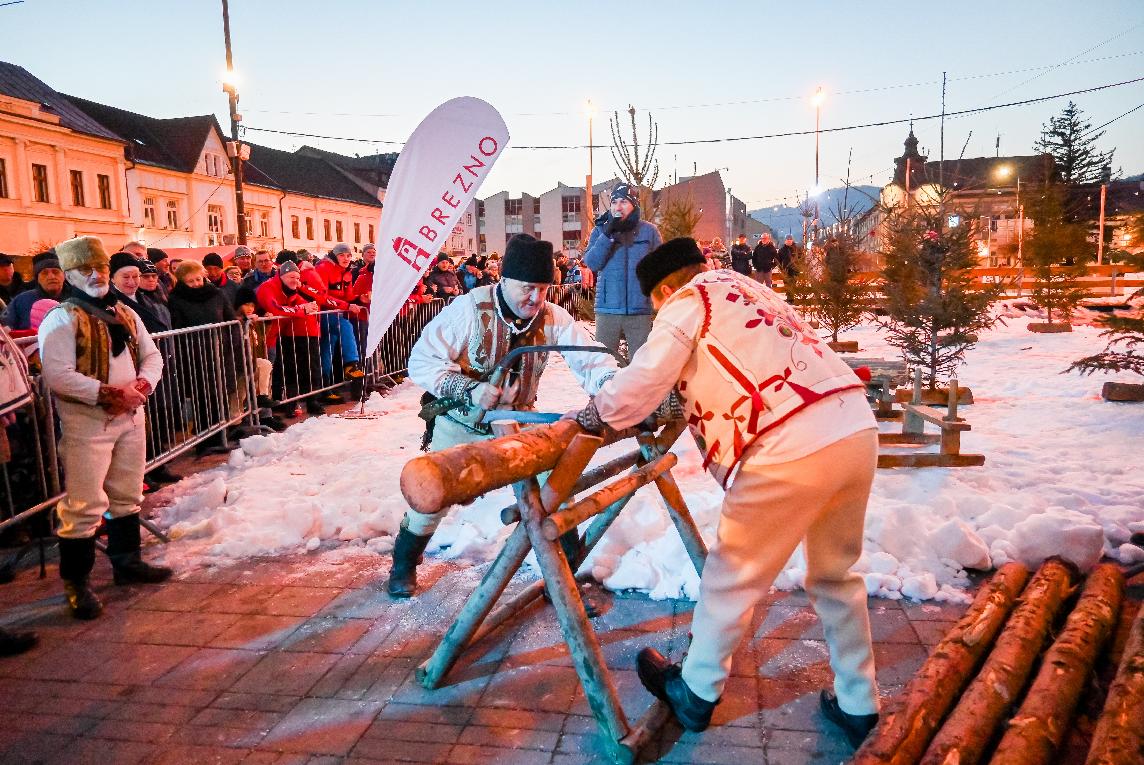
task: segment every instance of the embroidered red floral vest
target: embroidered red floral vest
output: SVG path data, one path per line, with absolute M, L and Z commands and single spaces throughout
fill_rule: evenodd
M 704 316 L 695 356 L 685 368 L 678 386 L 691 432 L 704 456 L 704 465 L 725 488 L 742 459 L 744 452 L 767 432 L 805 408 L 839 392 L 864 387 L 857 376 L 780 296 L 749 278 L 725 269 L 700 274 L 667 301 L 695 294 L 702 301 Z

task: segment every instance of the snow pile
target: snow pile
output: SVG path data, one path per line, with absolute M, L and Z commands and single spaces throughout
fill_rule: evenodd
M 1098 393 L 1107 376 L 1060 375 L 1071 361 L 1104 346 L 1095 328 L 1079 327 L 1070 334 L 1032 335 L 1023 316 L 984 334 L 959 375 L 961 384 L 972 387 L 976 403 L 961 410 L 974 429 L 962 436 L 963 451 L 987 455 L 984 468 L 878 470 L 869 506 L 864 551 L 856 566 L 872 596 L 921 600 L 965 600 L 968 570 L 985 570 L 1015 559 L 1033 567 L 1049 555 L 1061 555 L 1088 569 L 1104 554 L 1129 564 L 1144 556 L 1128 539 L 1134 531 L 1144 531 L 1144 476 L 1131 449 L 1144 435 L 1144 407 L 1103 402 Z M 406 382 L 384 398 L 374 395 L 366 409 L 386 414 L 378 419 L 347 420 L 329 416 L 307 420 L 280 434 L 245 439 L 227 464 L 167 488 L 162 519 L 176 541 L 163 549 L 166 560 L 184 570 L 197 565 L 223 564 L 258 555 L 321 550 L 320 557 L 345 548 L 387 554 L 406 507 L 397 486 L 401 468 L 417 451 L 424 424 L 418 417 L 420 390 Z M 642 589 L 655 598 L 697 597 L 699 581 L 653 487 L 644 489 L 634 498 L 585 564 L 610 589 Z M 428 548 L 431 556 L 480 563 L 491 559 L 510 530 L 501 524 L 499 510 L 514 501 L 507 487 L 451 511 Z M 701 456 L 686 435 L 674 447 L 681 460 L 673 471 L 708 545 L 715 539 L 723 491 L 701 470 Z M 585 397 L 560 359 L 553 356 L 543 382 L 539 409 L 558 412 L 582 405 Z M 897 357 L 872 328 L 863 326 L 847 335 L 860 341 L 863 357 Z M 805 562 L 799 550 L 776 581 L 778 588 L 797 588 L 805 581 Z M 621 443 L 600 454 L 601 461 L 632 447 Z M 883 431 L 899 430 L 899 423 L 883 423 Z

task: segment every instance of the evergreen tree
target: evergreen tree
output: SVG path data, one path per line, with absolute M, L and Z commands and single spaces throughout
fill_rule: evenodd
M 1096 147 L 1096 143 L 1104 134 L 1103 130 L 1091 135 L 1092 124 L 1083 118 L 1083 111 L 1071 100 L 1058 117 L 1053 117 L 1043 126 L 1041 137 L 1034 143 L 1034 150 L 1053 155 L 1062 181 L 1068 185 L 1100 181 L 1104 167 L 1110 166 L 1115 149 L 1101 153 Z
M 1067 371 L 1077 371 L 1083 374 L 1090 374 L 1097 371 L 1129 372 L 1144 375 L 1144 345 L 1144 316 L 1113 315 L 1101 320 L 1106 329 L 1100 336 L 1109 339 L 1104 350 L 1097 354 L 1083 358 L 1073 363 Z M 1137 270 L 1144 271 L 1144 253 L 1138 253 L 1127 258 L 1131 266 Z M 1134 297 L 1144 297 L 1144 288 L 1135 292 Z
M 993 326 L 996 320 L 991 314 L 990 304 L 1000 295 L 1003 285 L 976 290 L 969 270 L 978 264 L 969 224 L 945 229 L 946 205 L 939 203 L 932 206 L 917 204 L 889 211 L 887 215 L 887 235 L 883 241 L 883 271 L 886 318 L 879 322 L 889 333 L 888 342 L 901 350 L 907 365 L 922 367 L 925 382 L 930 389 L 936 388 L 940 377 L 948 377 L 964 360 L 965 353 L 976 343 L 978 333 Z
M 847 232 L 828 240 L 823 247 L 823 259 L 818 268 L 808 270 L 807 280 L 813 299 L 812 313 L 831 334 L 832 342 L 839 342 L 839 333 L 858 325 L 866 312 L 871 291 L 868 282 L 853 277 L 858 270 L 859 252 L 855 241 Z
M 1028 216 L 1036 223 L 1024 246 L 1023 259 L 1031 268 L 1035 280 L 1031 293 L 1034 301 L 1048 313 L 1048 322 L 1052 324 L 1055 311 L 1059 321 L 1067 322 L 1081 300 L 1087 296 L 1087 291 L 1076 281 L 1087 273 L 1087 265 L 1094 258 L 1095 246 L 1087 240 L 1087 230 L 1084 224 L 1069 221 L 1064 208 L 1065 191 L 1059 184 L 1048 184 L 1041 189 L 1034 191 L 1027 207 Z
M 691 196 L 669 198 L 662 208 L 659 224 L 660 233 L 664 242 L 675 238 L 693 236 L 695 228 L 701 220 L 701 215 L 695 206 L 694 201 Z

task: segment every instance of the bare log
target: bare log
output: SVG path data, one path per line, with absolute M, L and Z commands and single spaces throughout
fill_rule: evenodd
M 673 453 L 669 453 L 623 477 L 563 510 L 554 513 L 544 520 L 542 528 L 548 540 L 554 540 L 567 531 L 575 528 L 582 522 L 597 515 L 617 501 L 633 493 L 643 486 L 653 482 L 677 463 L 678 457 Z
M 574 495 L 586 490 L 615 476 L 633 466 L 639 461 L 641 454 L 638 449 L 611 460 L 583 473 L 569 493 Z M 501 521 L 506 525 L 518 522 L 520 518 L 518 505 L 514 504 L 501 509 Z
M 1086 765 L 1127 765 L 1144 762 L 1144 607 L 1141 606 L 1133 623 L 1114 682 L 1109 690 L 1108 697 L 1095 729 Z
M 926 751 L 921 765 L 942 765 L 953 762 L 963 765 L 973 765 L 981 760 L 997 730 L 1026 685 L 1036 660 L 1048 639 L 1057 614 L 1071 592 L 1079 573 L 1075 566 L 1059 558 L 1052 558 L 1045 562 L 1021 594 L 1020 603 L 1013 612 L 981 670 L 962 696 Z
M 987 584 L 982 587 L 968 610 L 937 646 L 919 671 L 903 691 L 903 701 L 898 710 L 883 716 L 879 724 L 852 759 L 852 765 L 903 765 L 916 763 L 960 693 L 973 676 L 1011 611 L 1029 576 L 1028 568 L 1019 563 L 1008 563 L 1001 567 Z
M 1033 765 L 1053 762 L 1056 752 L 1067 733 L 1074 711 L 1097 657 L 1114 629 L 1123 597 L 1125 583 L 1123 573 L 1114 564 L 1104 564 L 1092 571 L 1077 603 L 1058 638 L 1046 652 L 1040 668 L 1015 716 L 1011 719 L 991 762 L 995 765 Z

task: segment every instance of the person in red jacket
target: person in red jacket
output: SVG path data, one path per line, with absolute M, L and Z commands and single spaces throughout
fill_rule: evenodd
M 335 345 L 339 345 L 345 379 L 359 379 L 364 376 L 360 361 L 358 346 L 352 323 L 345 313 L 323 312 L 320 317 L 321 337 L 321 363 L 324 379 L 330 384 L 334 383 L 333 370 L 333 351 Z M 352 252 L 348 245 L 339 242 L 313 269 L 321 279 L 328 298 L 322 311 L 334 310 L 348 313 L 356 319 L 364 313 L 361 306 L 353 303 L 354 295 L 352 274 L 349 266 Z
M 320 330 L 317 315 L 321 305 L 302 292 L 303 278 L 296 264 L 288 260 L 281 264 L 277 275 L 262 284 L 256 291 L 258 307 L 269 316 L 280 318 L 271 322 L 267 332 L 267 347 L 276 349 L 272 379 L 272 396 L 276 401 L 303 396 L 307 412 L 313 415 L 324 414 L 324 407 L 316 398 L 304 394 L 322 387 L 319 360 L 319 342 Z

